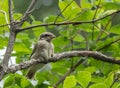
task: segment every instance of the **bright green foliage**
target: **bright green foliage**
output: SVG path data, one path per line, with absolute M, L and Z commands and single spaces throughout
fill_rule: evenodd
M 113 13 L 120 10 L 120 0 L 49 0 L 52 2 L 44 2 L 47 0 L 38 0 L 33 12 L 28 19 L 28 20 L 23 23 L 22 28 L 39 25 L 45 24 L 49 24 L 54 23 L 54 25 L 50 25 L 37 27 L 33 28 L 20 32 L 17 34 L 13 50 L 14 51 L 11 56 L 11 58 L 14 56 L 16 60 L 15 60 L 17 64 L 29 60 L 30 55 L 32 51 L 34 44 L 38 41 L 40 34 L 44 32 L 49 31 L 56 35 L 56 37 L 53 41 L 55 48 L 55 53 L 59 53 L 67 51 L 78 50 L 86 50 L 97 51 L 102 53 L 110 57 L 114 57 L 116 59 L 120 60 L 120 12 Z M 115 82 L 117 72 L 119 76 L 119 72 L 120 66 L 117 65 L 96 60 L 90 57 L 85 57 L 86 61 L 78 66 L 75 71 L 70 74 L 59 84 L 58 88 L 115 88 L 120 88 L 120 78 Z M 45 67 L 45 70 L 36 72 L 35 78 L 36 84 L 33 83 L 25 77 L 27 70 L 22 70 L 20 76 L 18 73 L 8 74 L 4 77 L 4 88 L 55 88 L 53 87 L 65 74 L 65 73 L 69 71 L 71 67 L 75 65 L 79 60 L 84 57 L 74 57 L 72 58 L 66 58 L 57 62 L 52 63 Z M 3 26 L 2 25 L 9 23 L 8 0 L 0 0 L 0 50 L 1 50 L 7 47 L 10 32 L 9 31 L 9 25 Z M 13 12 L 13 17 L 15 21 L 19 22 L 31 0 L 13 0 L 12 4 Z M 70 22 L 81 22 L 81 24 L 73 23 L 75 24 L 67 24 Z M 0 55 L 0 62 L 5 54 Z M 66 23 L 63 25 L 56 25 L 60 23 Z M 56 1 L 56 4 L 52 3 Z M 57 6 L 55 7 L 52 6 Z
M 72 88 L 76 85 L 76 81 L 75 76 L 68 76 L 70 77 L 66 77 L 66 79 L 64 81 L 63 88 Z
M 61 1 L 61 0 L 59 1 L 59 7 L 60 7 L 61 13 L 63 11 L 62 15 L 66 18 L 66 20 L 70 19 L 70 18 L 75 18 L 80 11 L 81 9 L 79 8 L 79 6 L 75 3 L 75 1 L 72 2 L 72 4 L 71 1 Z M 68 5 L 68 3 L 71 3 L 71 4 L 68 6 L 68 8 L 65 7 Z M 65 8 L 66 8 L 66 9 Z M 65 10 L 64 10 L 65 9 Z
M 107 84 L 102 83 L 98 83 L 97 84 L 93 84 L 93 85 L 89 87 L 91 88 L 109 88 L 105 85 Z
M 8 11 L 8 0 L 0 0 L 0 10 L 2 10 L 6 12 Z
M 34 88 L 30 82 L 31 81 L 27 80 L 28 79 L 23 76 L 16 74 L 12 75 L 14 74 L 11 74 L 5 79 L 4 88 Z
M 82 71 L 78 72 L 78 74 L 76 76 L 76 78 L 79 84 L 84 88 L 85 88 L 89 85 L 88 84 L 91 80 L 91 73 L 86 71 Z
M 107 86 L 108 88 L 112 85 L 113 81 L 114 74 L 112 73 L 110 73 L 107 78 L 106 78 L 104 82 Z

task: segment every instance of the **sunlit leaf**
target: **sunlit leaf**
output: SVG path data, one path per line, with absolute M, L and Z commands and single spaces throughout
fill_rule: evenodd
M 64 81 L 63 88 L 72 88 L 76 85 L 76 81 L 75 76 L 70 76 L 66 77 L 66 79 Z
M 91 73 L 87 71 L 82 71 L 78 72 L 78 74 L 76 76 L 76 78 L 79 84 L 84 88 L 85 88 L 89 85 L 88 84 L 91 80 Z
M 114 74 L 112 73 L 110 73 L 107 78 L 106 78 L 104 82 L 107 86 L 108 88 L 111 87 L 112 84 L 114 80 Z
M 74 1 L 71 3 L 71 2 L 64 2 L 64 1 L 61 1 L 59 2 L 59 6 L 62 13 L 62 14 L 67 19 L 73 18 L 76 17 L 77 14 L 82 10 L 79 7 Z M 66 8 L 66 9 L 65 8 Z M 64 10 L 65 9 L 65 10 Z
M 89 87 L 90 88 L 109 88 L 105 85 L 107 84 L 101 83 L 96 83 L 98 84 L 94 84 Z

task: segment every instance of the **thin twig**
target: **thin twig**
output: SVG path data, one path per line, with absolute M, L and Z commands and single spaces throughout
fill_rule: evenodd
M 111 21 L 117 14 L 116 12 L 114 15 L 113 13 L 113 15 L 110 20 L 109 20 L 105 26 L 102 30 L 104 30 L 104 32 Z M 101 32 L 99 33 L 97 38 L 96 41 L 97 42 L 98 42 L 103 33 L 103 31 L 99 31 Z
M 9 15 L 10 23 L 14 22 L 13 16 L 12 5 L 12 0 L 7 0 L 10 2 L 8 3 L 9 9 Z M 12 23 L 10 29 L 12 32 Z
M 86 50 L 90 50 L 89 46 L 89 42 L 87 38 L 87 35 L 85 31 L 81 31 L 81 35 L 82 33 L 86 43 Z
M 62 11 L 58 14 L 54 22 L 54 24 L 55 24 L 58 18 L 68 7 L 72 4 L 74 0 L 72 0 Z
M 41 24 L 37 25 L 24 28 L 18 29 L 17 32 L 21 32 L 26 30 L 38 27 L 44 26 L 57 25 L 57 26 L 62 25 L 66 25 L 70 24 L 75 25 L 86 23 L 91 23 L 99 21 L 103 19 L 112 15 L 116 13 L 119 13 L 120 11 L 119 9 L 118 11 L 117 11 L 105 16 L 98 19 L 87 21 L 82 21 L 68 22 L 63 22 L 57 23 L 53 24 L 55 23 L 51 23 Z
M 57 88 L 60 83 L 64 81 L 65 78 L 73 72 L 74 72 L 77 67 L 85 61 L 85 60 L 82 59 L 80 60 L 71 68 L 70 69 L 70 70 L 66 72 L 64 76 L 54 85 L 54 88 Z
M 93 24 L 94 26 L 106 34 L 108 35 L 110 34 L 106 31 L 100 28 L 94 23 Z
M 30 5 L 29 6 L 21 19 L 20 24 L 22 25 L 27 18 L 29 17 L 30 13 L 34 11 L 34 7 L 37 1 L 38 0 L 32 0 Z
M 99 2 L 97 6 L 97 8 L 93 17 L 93 21 L 94 20 L 97 14 L 99 7 L 99 6 L 101 2 L 101 0 L 99 0 Z M 94 37 L 94 27 L 93 25 L 92 34 L 92 41 Z M 93 23 L 94 25 L 94 22 Z
M 114 84 L 118 81 L 119 81 L 120 77 L 120 73 L 118 72 L 119 73 L 115 72 L 114 77 L 114 79 L 110 87 L 111 88 L 112 88 Z
M 101 0 L 99 0 L 97 7 L 97 8 L 93 17 L 94 20 L 96 16 L 101 2 Z
M 116 40 L 109 43 L 98 49 L 96 50 L 98 51 L 102 50 L 106 48 L 115 43 L 120 41 L 120 39 L 116 39 Z
M 70 22 L 66 21 L 68 22 L 54 23 L 56 24 L 52 23 L 49 23 L 36 25 L 24 28 L 19 29 L 17 32 L 19 32 L 33 28 L 38 27 L 45 26 L 56 25 L 60 26 L 58 25 L 67 25 L 71 24 L 76 25 L 86 23 L 90 23 L 97 22 L 103 19 L 112 15 L 116 13 L 119 13 L 120 11 L 120 10 L 118 10 L 114 12 L 103 17 L 96 19 L 88 21 L 74 21 Z M 9 25 L 11 24 L 2 24 L 4 25 L 0 25 L 0 27 L 3 27 Z

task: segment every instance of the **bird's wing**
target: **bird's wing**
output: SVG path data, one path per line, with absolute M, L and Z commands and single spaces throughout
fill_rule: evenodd
M 31 57 L 37 48 L 37 44 L 35 44 L 31 54 L 30 57 L 31 59 Z
M 41 49 L 41 52 L 46 45 L 46 41 L 42 40 L 41 40 L 39 41 L 35 44 L 35 45 L 31 54 L 30 57 L 31 59 L 31 56 L 35 53 L 38 48 L 39 48 L 39 52 Z

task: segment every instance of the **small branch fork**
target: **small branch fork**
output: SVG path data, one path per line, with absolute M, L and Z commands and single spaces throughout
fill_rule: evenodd
M 115 58 L 111 57 L 109 57 L 103 54 L 96 51 L 67 51 L 69 52 L 65 52 L 58 54 L 57 54 L 52 58 L 47 61 L 43 61 L 43 59 L 41 60 L 37 60 L 31 59 L 33 60 L 23 62 L 19 64 L 10 66 L 7 70 L 4 75 L 3 75 L 1 75 L 3 71 L 0 70 L 0 81 L 6 73 L 7 74 L 9 73 L 13 73 L 19 70 L 25 69 L 35 64 L 41 63 L 45 63 L 54 62 L 58 61 L 64 58 L 67 59 L 67 58 L 76 57 L 82 57 L 80 56 L 84 57 L 88 56 L 86 57 L 92 57 L 97 60 L 99 60 L 110 63 L 115 64 L 116 64 L 120 65 L 120 60 L 116 60 Z

